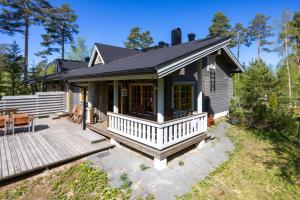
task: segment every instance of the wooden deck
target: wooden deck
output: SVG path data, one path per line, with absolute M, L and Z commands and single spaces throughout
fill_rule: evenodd
M 33 133 L 29 132 L 19 132 L 14 135 L 0 136 L 0 181 L 40 169 L 47 168 L 51 166 L 85 156 L 86 155 L 101 151 L 112 147 L 108 141 L 103 139 L 93 143 L 86 138 L 80 135 L 86 132 L 81 130 L 81 126 L 76 125 L 64 119 L 56 120 L 44 119 L 38 122 L 40 123 L 36 126 L 44 130 L 39 130 Z M 89 137 L 98 138 L 98 134 L 88 130 L 86 130 Z M 91 136 L 95 133 L 95 137 Z M 77 134 L 78 130 L 80 134 Z

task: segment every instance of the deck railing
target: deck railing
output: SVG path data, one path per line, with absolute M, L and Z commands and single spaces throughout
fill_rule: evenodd
M 189 116 L 169 121 L 163 123 L 159 123 L 152 121 L 126 115 L 108 112 L 108 130 L 115 133 L 131 139 L 144 144 L 160 150 L 168 147 L 187 139 L 205 132 L 207 129 L 207 114 L 205 113 L 196 114 Z

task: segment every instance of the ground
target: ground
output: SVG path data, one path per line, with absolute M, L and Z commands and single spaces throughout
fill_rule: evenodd
M 174 158 L 168 158 L 168 168 L 161 171 L 159 171 L 153 168 L 153 159 L 144 156 L 125 147 L 117 147 L 104 152 L 97 153 L 90 156 L 87 159 L 93 163 L 97 167 L 107 172 L 112 185 L 115 187 L 119 187 L 122 183 L 119 178 L 123 174 L 127 174 L 129 179 L 132 183 L 131 188 L 133 197 L 145 197 L 150 194 L 154 195 L 157 199 L 173 199 L 175 195 L 182 195 L 190 190 L 192 186 L 205 177 L 217 167 L 228 159 L 228 153 L 232 151 L 234 147 L 232 143 L 225 134 L 227 125 L 225 123 L 221 123 L 210 132 L 214 132 L 217 137 L 214 141 L 206 143 L 204 147 L 200 149 L 195 148 L 191 148 L 179 155 L 174 156 Z
M 111 164 L 103 164 L 113 152 L 99 154 L 95 154 L 96 158 L 89 157 L 90 160 L 94 161 L 93 168 L 88 164 L 75 164 L 40 177 L 21 182 L 0 188 L 0 197 L 3 199 L 48 198 L 90 198 L 99 195 L 104 199 L 126 199 L 130 194 L 137 197 L 139 194 L 150 199 L 155 195 L 155 189 L 153 194 L 141 192 L 151 188 L 151 178 L 156 181 L 161 180 L 155 187 L 158 191 L 161 186 L 166 189 L 162 193 L 167 193 L 183 189 L 188 193 L 176 197 L 182 199 L 299 199 L 300 195 L 300 147 L 279 135 L 265 133 L 261 133 L 241 127 L 234 126 L 229 128 L 227 135 L 233 142 L 235 146 L 235 150 L 225 154 L 230 158 L 226 162 L 220 165 L 212 172 L 214 168 L 212 166 L 209 177 L 202 171 L 210 165 L 207 163 L 218 161 L 218 150 L 214 151 L 214 147 L 221 146 L 223 138 L 218 136 L 214 143 L 209 143 L 198 152 L 210 150 L 212 154 L 201 162 L 205 163 L 202 168 L 194 169 L 188 173 L 182 173 L 193 165 L 198 163 L 189 157 L 197 155 L 198 150 L 192 150 L 179 157 L 172 160 L 169 167 L 165 172 L 169 170 L 172 175 L 176 172 L 175 177 L 162 176 L 162 172 L 154 172 L 151 164 L 147 162 L 139 163 L 135 166 L 132 165 L 136 158 L 129 160 L 126 156 L 130 150 L 118 152 L 119 157 L 109 162 L 117 164 L 117 169 L 123 170 L 119 172 L 109 169 L 99 169 Z M 156 196 L 157 199 L 166 199 L 161 196 Z M 150 180 L 147 182 L 142 178 L 146 177 Z M 136 170 L 129 174 L 127 170 Z M 170 183 L 166 182 L 169 179 L 175 182 Z M 174 199 L 174 197 L 165 196 L 169 199 Z M 188 179 L 193 183 L 186 183 Z M 229 139 L 224 135 L 225 140 Z M 168 188 L 164 186 L 170 184 Z M 118 151 L 117 147 L 114 151 Z M 125 155 L 124 159 L 121 155 Z M 119 167 L 123 164 L 123 168 Z M 130 187 L 132 191 L 127 188 Z M 177 177 L 183 178 L 182 180 Z
M 227 162 L 223 164 L 213 173 L 204 180 L 195 185 L 191 192 L 181 197 L 183 199 L 270 199 L 300 199 L 300 147 L 282 136 L 278 133 L 263 133 L 239 127 L 232 127 L 228 132 L 229 137 L 234 141 L 236 149 Z

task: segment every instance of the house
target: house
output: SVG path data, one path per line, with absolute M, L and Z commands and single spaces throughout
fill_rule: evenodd
M 155 47 L 141 51 L 97 43 L 94 46 L 90 61 L 86 66 L 61 74 L 60 79 L 68 82 L 68 91 L 73 84 L 87 89 L 87 116 L 88 128 L 106 136 L 110 138 L 112 143 L 116 144 L 120 143 L 154 157 L 154 167 L 160 170 L 166 167 L 168 157 L 194 144 L 202 144 L 207 136 L 207 113 L 212 115 L 216 118 L 227 115 L 232 95 L 232 74 L 244 72 L 243 67 L 228 48 L 230 37 L 213 37 L 195 40 L 195 34 L 188 34 L 188 42 L 182 43 L 182 31 L 178 28 L 172 31 L 171 45 L 161 42 Z M 68 105 L 70 110 L 71 98 L 71 92 L 69 92 Z

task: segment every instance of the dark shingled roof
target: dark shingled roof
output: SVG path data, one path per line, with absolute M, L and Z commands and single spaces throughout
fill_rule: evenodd
M 88 65 L 88 62 L 82 61 L 69 60 L 63 59 L 58 59 L 56 60 L 57 66 L 57 73 L 62 73 L 73 70 L 78 69 L 84 67 Z
M 68 73 L 63 76 L 64 79 L 71 79 L 92 77 L 108 75 L 123 75 L 131 73 L 155 72 L 156 68 L 164 64 L 169 62 L 191 54 L 195 52 L 200 51 L 216 44 L 221 43 L 229 39 L 229 37 L 222 38 L 216 37 L 211 38 L 207 38 L 184 43 L 178 45 L 162 48 L 152 50 L 143 52 L 130 56 L 105 64 L 97 64 L 92 67 L 88 67 L 72 71 Z
M 109 63 L 117 60 L 123 58 L 134 55 L 140 53 L 140 51 L 136 50 L 129 49 L 115 46 L 108 45 L 99 43 L 95 43 L 95 44 L 101 55 L 105 63 Z

